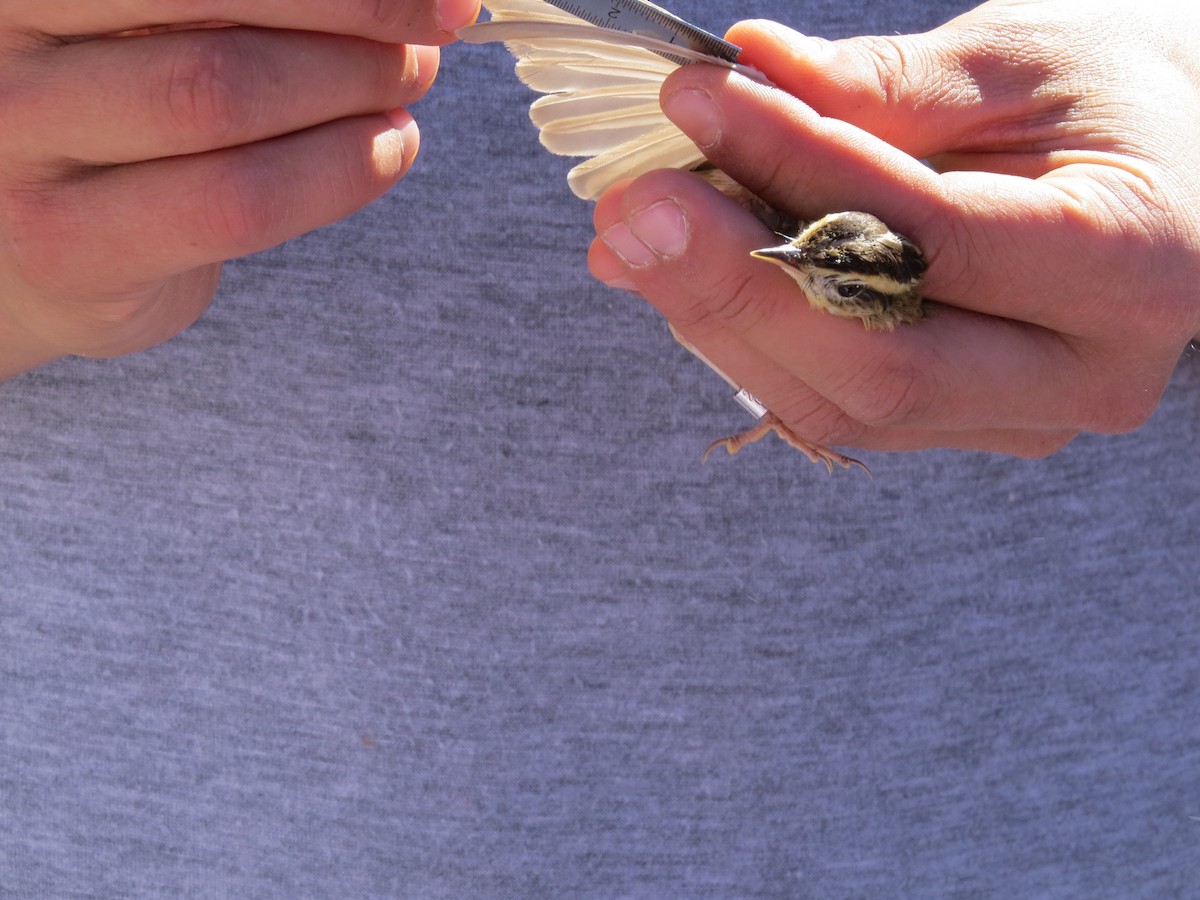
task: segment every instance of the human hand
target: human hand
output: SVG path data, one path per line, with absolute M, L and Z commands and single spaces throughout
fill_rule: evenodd
M 692 66 L 673 74 L 661 93 L 664 110 L 717 165 L 775 206 L 808 219 L 846 208 L 872 212 L 922 246 L 929 260 L 924 294 L 938 303 L 928 320 L 884 334 L 809 309 L 791 278 L 747 253 L 777 241 L 742 210 L 686 172 L 657 172 L 611 190 L 597 204 L 590 263 L 596 278 L 642 293 L 704 355 L 764 401 L 793 431 L 814 442 L 893 451 L 945 445 L 1038 457 L 1057 450 L 1082 430 L 1115 432 L 1138 427 L 1153 411 L 1180 354 L 1200 326 L 1200 9 L 1182 2 L 1130 11 L 1125 3 L 1072 0 L 994 0 L 926 35 L 820 41 L 766 22 L 740 22 L 728 36 L 781 90 L 771 90 L 717 68 Z
M 117 356 L 158 343 L 185 328 L 206 308 L 216 288 L 222 260 L 263 249 L 340 218 L 376 198 L 403 176 L 417 152 L 418 130 L 402 107 L 423 95 L 436 75 L 440 46 L 477 13 L 477 0 L 393 0 L 331 4 L 301 0 L 267 0 L 250 4 L 211 0 L 183 4 L 144 0 L 117 4 L 14 0 L 0 14 L 0 278 L 0 379 L 65 354 Z

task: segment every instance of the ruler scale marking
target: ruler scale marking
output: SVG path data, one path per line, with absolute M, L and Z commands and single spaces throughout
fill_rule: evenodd
M 552 5 L 581 19 L 599 27 L 657 38 L 665 42 L 682 44 L 690 49 L 700 51 L 734 64 L 740 53 L 740 48 L 644 0 L 546 0 Z

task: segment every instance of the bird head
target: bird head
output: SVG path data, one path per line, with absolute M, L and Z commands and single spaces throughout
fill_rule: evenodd
M 780 266 L 797 281 L 813 306 L 839 316 L 860 318 L 868 328 L 892 329 L 897 322 L 913 321 L 921 317 L 921 283 L 927 264 L 922 252 L 912 241 L 891 229 L 875 216 L 860 211 L 830 214 L 808 225 L 794 238 L 779 246 L 752 251 L 752 255 Z

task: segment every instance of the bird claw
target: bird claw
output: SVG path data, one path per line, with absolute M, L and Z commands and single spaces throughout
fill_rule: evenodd
M 742 433 L 717 440 L 707 447 L 701 460 L 705 462 L 715 449 L 723 447 L 731 457 L 745 447 L 773 432 L 788 445 L 801 452 L 815 463 L 824 464 L 831 475 L 836 465 L 846 469 L 856 465 L 871 474 L 869 468 L 862 462 L 832 449 L 807 441 L 797 435 L 772 413 L 767 413 L 755 427 Z

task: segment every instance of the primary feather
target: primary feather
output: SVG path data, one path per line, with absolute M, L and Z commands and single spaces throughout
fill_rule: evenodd
M 504 42 L 517 61 L 516 70 L 521 81 L 544 96 L 533 104 L 530 113 L 545 148 L 559 155 L 588 158 L 568 173 L 569 187 L 582 199 L 595 199 L 614 182 L 661 168 L 695 169 L 707 163 L 702 151 L 663 115 L 658 98 L 663 81 L 683 62 L 705 62 L 749 72 L 753 71 L 706 54 L 650 37 L 619 32 L 592 25 L 540 0 L 483 0 L 491 20 L 462 28 L 457 34 L 468 43 Z

